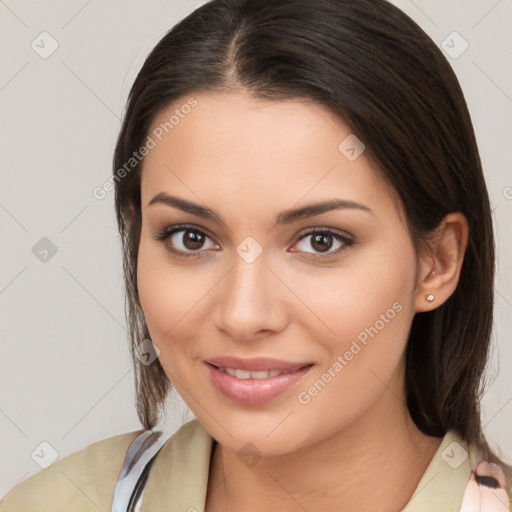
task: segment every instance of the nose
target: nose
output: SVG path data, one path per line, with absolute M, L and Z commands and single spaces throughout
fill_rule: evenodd
M 285 287 L 272 270 L 268 267 L 266 258 L 262 255 L 253 262 L 249 264 L 236 254 L 233 265 L 223 280 L 223 285 L 218 287 L 217 294 L 214 298 L 214 304 L 213 318 L 217 328 L 225 335 L 240 342 L 248 342 L 277 333 L 285 329 L 288 322 L 288 314 L 285 304 Z

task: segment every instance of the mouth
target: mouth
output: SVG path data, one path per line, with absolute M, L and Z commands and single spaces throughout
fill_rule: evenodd
M 268 364 L 260 361 L 255 365 L 255 360 L 243 364 L 244 368 L 239 368 L 240 364 L 231 366 L 222 366 L 205 361 L 205 365 L 213 385 L 223 396 L 236 403 L 251 405 L 262 404 L 271 400 L 298 384 L 314 365 L 313 363 L 292 364 L 283 362 L 275 363 L 273 368 L 270 364 L 266 369 L 261 368 L 261 364 Z M 259 367 L 258 369 L 246 369 L 251 365 Z M 276 364 L 282 368 L 275 368 Z

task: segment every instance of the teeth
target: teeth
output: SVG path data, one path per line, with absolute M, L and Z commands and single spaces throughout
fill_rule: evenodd
M 236 377 L 240 379 L 262 379 L 286 374 L 291 373 L 291 370 L 287 370 L 279 371 L 281 370 L 258 371 L 250 371 L 238 369 L 220 367 L 219 370 L 220 370 L 232 376 Z
M 269 376 L 269 371 L 257 371 L 253 372 L 250 372 L 250 374 L 251 378 L 256 379 L 268 378 Z

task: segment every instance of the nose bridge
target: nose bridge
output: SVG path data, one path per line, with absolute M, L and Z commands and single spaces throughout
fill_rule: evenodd
M 233 259 L 233 266 L 225 279 L 225 283 L 216 302 L 214 317 L 218 327 L 237 339 L 248 339 L 259 331 L 264 330 L 280 330 L 285 319 L 284 312 L 278 305 L 278 296 L 276 292 L 276 283 L 269 282 L 276 279 L 272 272 L 267 268 L 268 260 L 263 250 L 256 251 L 257 247 L 250 240 L 239 245 Z
M 267 267 L 267 260 L 266 255 L 260 254 L 255 258 L 250 249 L 246 255 L 240 253 L 243 248 L 242 245 L 237 248 L 237 253 L 233 259 L 233 267 L 228 278 L 228 290 L 225 298 L 227 302 L 230 302 L 232 307 L 238 307 L 243 306 L 252 308 L 271 299 L 267 296 L 268 290 L 267 286 L 270 272 Z M 245 258 L 249 253 L 251 257 Z

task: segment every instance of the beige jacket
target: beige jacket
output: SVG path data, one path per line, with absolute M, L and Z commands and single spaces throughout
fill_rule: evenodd
M 30 477 L 11 490 L 0 504 L 0 512 L 110 512 L 116 486 L 129 446 L 144 431 L 140 430 L 109 438 L 95 443 L 84 449 L 55 462 L 49 467 Z M 208 479 L 209 461 L 214 440 L 197 419 L 184 425 L 166 441 L 151 466 L 140 512 L 203 512 Z M 475 483 L 473 470 L 476 466 L 475 450 L 470 448 L 453 432 L 448 432 L 418 485 L 416 490 L 403 512 L 460 512 L 487 511 L 508 512 L 510 506 L 507 492 L 503 489 L 494 489 Z

